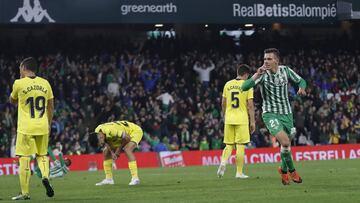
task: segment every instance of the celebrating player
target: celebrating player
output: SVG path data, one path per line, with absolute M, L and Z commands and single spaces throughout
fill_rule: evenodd
M 246 80 L 241 88 L 245 91 L 251 88 L 257 84 L 260 84 L 260 88 L 263 101 L 262 108 L 262 117 L 265 124 L 271 135 L 276 137 L 276 139 L 281 143 L 281 166 L 278 170 L 281 176 L 283 185 L 289 185 L 289 180 L 288 171 L 292 179 L 296 183 L 301 183 L 302 179 L 298 174 L 295 169 L 292 158 L 290 145 L 291 145 L 290 139 L 295 135 L 296 131 L 293 124 L 293 117 L 288 95 L 288 81 L 290 80 L 299 85 L 299 89 L 297 93 L 301 96 L 306 95 L 305 89 L 306 87 L 306 82 L 300 76 L 287 66 L 279 65 L 280 55 L 279 51 L 274 48 L 264 49 L 264 63 L 250 79 Z
M 222 109 L 222 113 L 225 119 L 224 132 L 224 142 L 226 146 L 223 151 L 220 165 L 217 172 L 218 177 L 222 177 L 224 175 L 226 163 L 231 155 L 233 149 L 236 147 L 236 163 L 237 167 L 236 178 L 248 178 L 248 176 L 243 173 L 243 169 L 245 146 L 250 141 L 249 124 L 249 116 L 250 118 L 250 130 L 252 134 L 255 130 L 255 122 L 253 98 L 253 89 L 249 89 L 248 91 L 241 91 L 241 86 L 248 77 L 251 69 L 245 64 L 238 66 L 236 79 L 231 80 L 226 83 L 223 90 Z
M 103 147 L 103 151 L 104 159 L 103 165 L 106 178 L 100 182 L 96 184 L 98 186 L 112 184 L 114 184 L 112 173 L 112 162 L 118 158 L 121 151 L 124 151 L 128 159 L 128 166 L 132 177 L 131 181 L 128 185 L 136 185 L 140 184 L 140 180 L 138 176 L 137 163 L 133 151 L 137 146 L 141 140 L 143 135 L 143 132 L 140 126 L 137 125 L 128 121 L 116 121 L 99 125 L 95 130 L 95 134 L 91 135 L 89 138 L 90 145 L 93 147 Z
M 11 199 L 16 200 L 25 200 L 30 199 L 29 190 L 29 184 L 31 171 L 30 168 L 30 156 L 36 153 L 36 157 L 42 176 L 42 182 L 46 189 L 46 194 L 50 197 L 54 196 L 54 192 L 49 180 L 49 160 L 47 156 L 49 133 L 49 126 L 52 122 L 54 102 L 52 89 L 49 83 L 46 79 L 36 76 L 35 72 L 37 68 L 37 61 L 31 57 L 23 60 L 20 65 L 20 79 L 16 80 L 13 85 L 13 89 L 9 99 L 12 104 L 18 104 L 18 116 L 16 148 L 16 154 L 19 158 L 19 176 L 21 189 L 21 193 Z

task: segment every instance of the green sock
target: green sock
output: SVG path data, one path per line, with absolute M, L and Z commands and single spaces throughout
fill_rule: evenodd
M 288 168 L 285 160 L 285 156 L 283 152 L 281 152 L 281 169 L 283 172 L 287 172 L 288 170 Z
M 291 172 L 295 170 L 295 169 L 292 158 L 291 152 L 290 152 L 286 151 L 288 152 L 283 152 L 281 153 L 281 157 L 283 157 L 282 160 L 283 158 L 287 166 L 289 171 Z

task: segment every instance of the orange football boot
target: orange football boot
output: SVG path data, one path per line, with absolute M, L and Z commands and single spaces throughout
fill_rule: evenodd
M 281 166 L 280 168 L 279 166 L 278 171 L 282 179 L 282 184 L 285 185 L 289 185 L 290 184 L 289 181 L 289 177 L 288 173 L 286 173 L 284 174 L 281 169 Z
M 298 174 L 296 171 L 296 170 L 292 172 L 291 171 L 290 176 L 293 181 L 293 182 L 298 183 L 302 183 L 302 179 Z

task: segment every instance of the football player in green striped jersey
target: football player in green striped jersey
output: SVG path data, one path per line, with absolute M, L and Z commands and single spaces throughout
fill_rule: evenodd
M 66 175 L 69 171 L 69 168 L 68 168 L 71 164 L 72 163 L 70 159 L 66 158 L 64 158 L 62 153 L 59 153 L 58 157 L 60 158 L 58 159 L 57 160 L 53 153 L 51 147 L 48 147 L 48 154 L 51 158 L 53 161 L 53 166 L 50 167 L 49 176 L 50 180 L 51 179 L 62 177 Z M 41 178 L 42 176 L 41 172 L 37 164 L 35 164 L 34 169 L 34 174 Z
M 306 81 L 302 78 L 290 68 L 284 65 L 279 65 L 280 57 L 279 49 L 274 48 L 264 49 L 264 63 L 251 78 L 245 81 L 241 87 L 244 92 L 257 85 L 259 85 L 263 102 L 262 107 L 262 117 L 265 124 L 271 135 L 276 137 L 276 139 L 280 142 L 281 148 L 281 166 L 278 170 L 281 176 L 283 185 L 289 185 L 289 175 L 295 183 L 300 183 L 303 181 L 295 169 L 292 158 L 290 146 L 291 146 L 291 139 L 296 133 L 293 122 L 293 116 L 288 95 L 288 82 L 296 83 L 299 87 L 297 94 L 304 97 L 306 94 L 305 90 L 306 86 Z

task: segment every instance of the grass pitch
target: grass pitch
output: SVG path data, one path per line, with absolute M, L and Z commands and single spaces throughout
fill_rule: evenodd
M 39 178 L 32 176 L 30 186 L 31 200 L 25 202 L 99 202 L 103 203 L 112 202 L 205 202 L 257 202 L 282 202 L 286 203 L 303 202 L 324 202 L 328 203 L 335 202 L 360 202 L 360 159 L 353 160 L 313 161 L 306 161 L 294 163 L 303 179 L 302 185 L 293 183 L 289 186 L 283 186 L 277 171 L 278 164 L 259 164 L 246 166 L 246 173 L 251 178 L 244 180 L 235 179 L 235 167 L 228 165 L 224 177 L 220 179 L 216 176 L 217 166 L 205 167 L 166 168 L 146 169 L 140 169 L 139 173 L 141 180 L 141 185 L 129 187 L 130 176 L 128 170 L 120 170 L 114 171 L 115 185 L 95 186 L 95 183 L 101 181 L 104 177 L 103 171 L 93 172 L 71 172 L 65 177 L 51 181 L 55 190 L 55 198 L 47 198 L 43 187 Z M 18 176 L 0 176 L 0 203 L 7 202 L 15 202 L 10 200 L 12 196 L 16 195 L 20 190 Z

